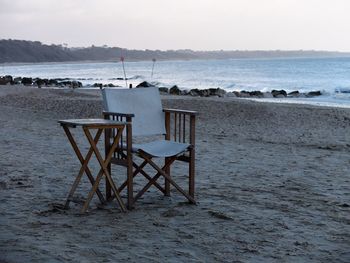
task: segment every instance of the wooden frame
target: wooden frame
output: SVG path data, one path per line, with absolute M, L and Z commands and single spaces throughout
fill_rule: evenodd
M 190 144 L 187 152 L 178 156 L 174 156 L 165 158 L 163 167 L 160 167 L 154 163 L 151 156 L 144 152 L 140 151 L 136 152 L 144 161 L 140 164 L 136 164 L 133 160 L 132 143 L 132 122 L 133 114 L 128 114 L 112 112 L 103 112 L 104 119 L 110 120 L 125 121 L 131 124 L 126 129 L 125 141 L 122 137 L 120 147 L 116 151 L 114 155 L 111 159 L 111 163 L 108 168 L 111 174 L 111 164 L 121 165 L 127 167 L 127 179 L 119 188 L 120 193 L 127 185 L 127 208 L 132 209 L 135 202 L 153 185 L 165 195 L 170 197 L 170 189 L 171 185 L 174 187 L 188 199 L 190 203 L 196 204 L 195 195 L 195 124 L 197 112 L 193 111 L 180 110 L 176 109 L 163 109 L 165 116 L 165 128 L 166 130 L 165 139 Z M 188 191 L 184 191 L 171 177 L 171 164 L 176 161 L 180 161 L 188 163 L 189 167 L 188 171 L 189 179 Z M 140 173 L 149 181 L 134 197 L 133 192 L 133 178 Z M 109 130 L 105 135 L 106 153 L 110 150 L 110 140 L 113 130 Z M 157 172 L 153 177 L 147 174 L 143 169 L 147 164 L 151 165 Z M 157 179 L 162 175 L 166 181 L 163 187 L 157 183 Z M 108 191 L 107 198 L 113 198 L 110 189 L 105 189 Z
M 82 209 L 82 213 L 86 212 L 95 192 L 96 192 L 102 204 L 106 202 L 98 186 L 103 176 L 105 176 L 107 182 L 110 188 L 113 192 L 122 211 L 125 212 L 126 208 L 121 198 L 117 187 L 112 178 L 108 169 L 108 166 L 113 155 L 118 145 L 123 132 L 124 128 L 130 124 L 112 121 L 108 121 L 103 119 L 74 119 L 72 120 L 63 120 L 59 121 L 65 132 L 69 141 L 81 164 L 80 170 L 70 190 L 64 206 L 66 210 L 69 208 L 69 204 L 75 192 L 84 173 L 85 172 L 89 179 L 92 187 L 84 204 Z M 70 128 L 76 128 L 77 126 L 81 126 L 90 145 L 90 147 L 85 157 L 85 159 L 81 153 L 73 136 L 69 129 Z M 110 129 L 114 129 L 116 133 L 112 137 L 112 142 L 109 148 L 109 150 L 106 154 L 105 159 L 103 159 L 97 147 L 97 144 L 103 132 Z M 97 159 L 100 166 L 100 169 L 95 179 L 88 166 L 88 165 L 93 153 Z M 92 137 L 90 130 L 97 129 L 95 137 Z

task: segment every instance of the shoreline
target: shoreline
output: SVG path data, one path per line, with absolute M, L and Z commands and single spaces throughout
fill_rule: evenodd
M 302 98 L 293 97 L 277 98 L 259 98 L 235 97 L 223 96 L 225 97 L 211 96 L 205 97 L 185 95 L 174 95 L 161 93 L 162 98 L 183 99 L 193 99 L 206 100 L 208 99 L 222 101 L 224 102 L 229 101 L 235 101 L 239 100 L 244 101 L 251 101 L 259 103 L 270 103 L 292 105 L 304 105 L 316 107 L 337 108 L 350 108 L 350 102 L 345 99 L 335 99 L 327 95 L 321 95 L 316 97 Z M 52 87 L 47 86 L 46 88 L 45 86 L 39 89 L 45 90 L 55 90 L 74 93 L 89 94 L 99 96 L 100 92 L 100 88 L 94 87 L 85 86 L 78 88 L 73 89 L 71 88 L 66 88 L 51 86 Z M 15 92 L 16 93 L 21 91 L 26 92 L 30 90 L 34 90 L 39 88 L 35 86 L 15 85 L 0 85 L 0 96 L 2 92 L 3 93 Z

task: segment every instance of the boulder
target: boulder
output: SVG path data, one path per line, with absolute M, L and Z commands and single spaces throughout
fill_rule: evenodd
M 200 96 L 200 91 L 197 89 L 192 89 L 189 91 L 189 95 L 194 96 Z
M 212 96 L 224 97 L 226 93 L 226 91 L 220 88 L 210 88 L 209 91 L 209 95 Z
M 103 85 L 102 83 L 94 83 L 92 86 L 92 87 L 96 87 L 102 89 Z
M 350 93 L 350 89 L 348 88 L 336 88 L 335 91 L 335 93 L 344 93 L 349 94 Z
M 33 82 L 32 78 L 28 77 L 23 77 L 22 80 L 22 84 L 25 85 L 32 85 L 33 83 Z
M 321 94 L 322 96 L 321 91 L 310 91 L 312 92 L 308 92 L 307 95 L 309 97 L 320 96 Z
M 289 93 L 288 92 L 288 96 L 293 97 L 299 97 L 300 95 L 299 91 L 293 91 Z
M 271 93 L 273 96 L 274 97 L 279 97 L 277 98 L 285 97 L 287 96 L 287 92 L 284 90 L 272 90 Z
M 240 92 L 239 93 L 238 97 L 245 98 L 249 98 L 250 96 L 250 92 L 244 90 Z
M 136 88 L 145 87 L 154 87 L 154 85 L 146 81 L 144 81 L 142 82 L 136 86 Z
M 169 93 L 172 95 L 180 95 L 181 94 L 181 90 L 175 85 L 174 86 L 170 88 Z
M 17 77 L 13 79 L 13 84 L 20 84 L 22 80 L 22 77 Z
M 209 97 L 210 95 L 210 91 L 207 89 L 202 89 L 204 90 L 199 90 L 199 95 L 202 97 Z
M 34 84 L 35 84 L 40 88 L 42 86 L 47 86 L 49 82 L 49 80 L 47 79 L 36 78 L 35 80 L 34 78 Z
M 71 81 L 62 81 L 58 83 L 60 84 L 59 85 L 63 87 L 66 86 L 71 86 Z
M 254 97 L 259 97 L 259 98 L 263 97 L 263 93 L 260 91 L 252 91 L 248 93 L 251 95 L 249 96 Z
M 8 75 L 5 76 L 1 77 L 0 78 L 0 85 L 6 85 L 11 84 L 13 83 L 13 79 L 12 76 Z
M 112 83 L 108 83 L 110 84 L 104 84 L 103 87 L 118 87 Z
M 180 95 L 184 95 L 185 96 L 190 95 L 190 94 L 189 90 L 185 89 L 186 90 L 181 90 L 181 91 Z
M 160 93 L 164 94 L 168 94 L 169 93 L 169 89 L 165 87 L 160 87 L 159 90 Z
M 50 86 L 57 86 L 58 85 L 58 81 L 55 79 L 49 79 L 48 84 Z
M 82 87 L 82 83 L 78 81 L 71 81 L 71 85 L 70 85 L 72 89 L 73 87 L 73 89 Z

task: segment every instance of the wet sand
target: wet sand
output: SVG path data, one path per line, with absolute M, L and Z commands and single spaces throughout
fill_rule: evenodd
M 102 103 L 98 92 L 81 92 L 6 86 L 0 86 L 0 262 L 249 262 L 350 262 L 350 109 L 345 109 L 255 102 L 231 98 L 200 98 L 167 96 L 163 97 L 163 106 L 194 110 L 200 113 L 197 123 L 196 190 L 197 206 L 188 204 L 183 197 L 174 191 L 171 197 L 163 197 L 160 192 L 153 189 L 137 202 L 135 209 L 125 214 L 120 212 L 115 202 L 103 207 L 94 199 L 87 214 L 81 215 L 80 208 L 90 186 L 85 177 L 69 210 L 56 209 L 63 203 L 79 168 L 79 163 L 62 129 L 57 123 L 58 118 L 101 117 Z M 179 165 L 174 168 L 174 177 L 185 185 L 185 167 Z M 82 133 L 76 129 L 79 144 L 86 145 Z M 92 168 L 96 172 L 97 164 L 93 161 Z M 114 175 L 117 182 L 120 175 L 116 171 Z

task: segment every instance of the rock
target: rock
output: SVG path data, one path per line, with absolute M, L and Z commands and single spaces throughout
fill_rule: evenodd
M 154 87 L 154 85 L 146 81 L 144 81 L 142 82 L 136 86 L 136 88 L 145 87 Z
M 240 92 L 239 93 L 238 97 L 245 98 L 249 98 L 250 97 L 250 93 L 247 91 L 244 90 Z
M 288 96 L 293 97 L 299 97 L 300 94 L 299 91 L 293 91 L 289 93 L 288 92 Z
M 43 79 L 37 78 L 35 79 L 34 80 L 34 84 L 35 84 L 39 87 L 37 88 L 41 88 L 41 86 L 47 86 L 49 82 L 49 80 L 47 79 Z
M 180 95 L 181 94 L 181 90 L 175 85 L 171 88 L 170 87 L 169 93 L 172 95 Z
M 346 94 L 350 93 L 350 89 L 348 88 L 336 88 L 335 91 L 335 93 L 346 93 Z
M 71 81 L 62 81 L 58 83 L 60 84 L 59 85 L 62 87 L 67 86 L 71 86 Z
M 185 96 L 190 95 L 189 90 L 181 90 L 180 96 L 181 95 Z
M 33 83 L 33 82 L 32 78 L 27 77 L 23 77 L 22 80 L 22 84 L 25 85 L 32 85 Z
M 209 91 L 209 95 L 212 96 L 224 97 L 226 93 L 226 91 L 220 88 L 210 88 Z
M 307 95 L 309 97 L 320 96 L 321 94 L 322 96 L 321 91 L 310 91 L 312 92 L 308 92 Z
M 7 75 L 3 77 L 0 77 L 0 85 L 6 85 L 11 84 L 13 83 L 13 79 L 12 76 L 8 75 Z
M 78 81 L 71 81 L 71 85 L 70 85 L 72 89 L 73 87 L 73 89 L 82 87 L 82 83 Z
M 68 87 L 75 89 L 76 88 L 82 87 L 82 83 L 78 81 L 65 80 L 63 81 L 57 82 L 56 86 L 65 88 Z M 56 80 L 58 80 L 57 78 Z
M 57 86 L 58 85 L 58 81 L 55 79 L 49 79 L 48 84 L 50 86 Z
M 279 97 L 277 98 L 285 97 L 287 96 L 287 92 L 284 90 L 272 90 L 271 93 L 273 96 L 274 97 Z
M 102 88 L 103 86 L 103 84 L 101 83 L 95 83 L 91 86 L 94 87 Z
M 199 90 L 199 95 L 202 97 L 209 97 L 210 95 L 210 93 L 208 89 L 202 89 L 204 90 Z
M 200 96 L 200 91 L 197 89 L 192 89 L 189 91 L 189 95 L 194 96 Z
M 252 91 L 248 93 L 251 95 L 249 96 L 254 97 L 259 97 L 259 98 L 263 97 L 263 93 L 260 91 Z
M 165 87 L 160 87 L 159 90 L 160 93 L 164 94 L 168 94 L 169 93 L 169 89 Z
M 22 77 L 17 77 L 13 79 L 13 84 L 20 84 L 22 80 Z

